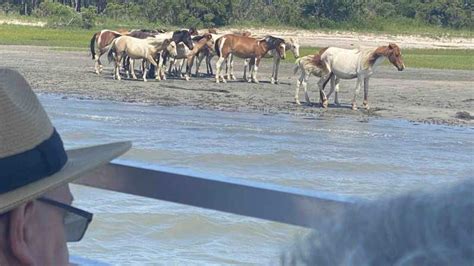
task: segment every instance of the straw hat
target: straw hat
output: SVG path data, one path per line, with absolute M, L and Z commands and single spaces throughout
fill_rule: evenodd
M 47 191 L 68 183 L 85 173 L 102 165 L 125 153 L 131 146 L 131 142 L 121 142 L 65 151 L 60 137 L 52 125 L 45 111 L 24 77 L 16 71 L 0 67 L 0 214 L 8 211 L 23 203 L 39 197 Z

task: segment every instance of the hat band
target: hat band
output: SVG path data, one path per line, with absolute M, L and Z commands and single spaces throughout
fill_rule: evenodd
M 63 143 L 59 134 L 58 134 L 54 128 L 52 135 L 47 139 L 32 149 L 21 153 L 0 159 L 0 194 L 7 192 L 49 176 L 50 176 L 57 172 L 64 166 L 67 161 L 67 155 L 64 149 Z

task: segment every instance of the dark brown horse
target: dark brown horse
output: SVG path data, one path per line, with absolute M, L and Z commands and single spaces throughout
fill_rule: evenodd
M 285 43 L 283 39 L 271 36 L 267 36 L 263 39 L 259 39 L 248 37 L 232 34 L 227 34 L 217 40 L 215 46 L 216 53 L 219 57 L 219 58 L 216 64 L 216 83 L 219 83 L 220 77 L 225 82 L 226 82 L 225 78 L 221 75 L 221 68 L 222 64 L 231 54 L 244 59 L 250 58 L 255 61 L 251 74 L 251 81 L 258 83 L 257 76 L 258 67 L 262 57 L 269 51 L 275 49 L 278 54 L 281 58 L 285 58 Z

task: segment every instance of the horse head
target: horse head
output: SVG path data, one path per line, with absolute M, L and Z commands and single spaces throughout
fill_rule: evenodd
M 165 39 L 162 44 L 162 46 L 172 57 L 176 57 L 177 55 L 177 46 L 176 42 L 171 39 Z
M 299 58 L 300 56 L 299 49 L 300 47 L 299 42 L 297 38 L 291 38 L 291 36 L 288 40 L 288 41 L 285 42 L 287 46 L 292 52 L 295 58 Z
M 199 35 L 198 31 L 197 31 L 196 27 L 190 27 L 188 31 L 190 34 L 190 35 L 195 36 Z
M 387 55 L 386 55 L 390 62 L 400 71 L 404 70 L 405 66 L 403 62 L 401 51 L 401 50 L 398 45 L 397 45 L 394 43 L 390 43 L 388 46 Z
M 210 49 L 212 49 L 214 46 L 214 40 L 212 34 L 208 33 L 204 33 L 206 34 L 203 34 L 203 38 L 207 40 L 206 42 L 206 46 Z
M 191 34 L 188 30 L 178 30 L 180 31 L 175 31 L 172 36 L 173 41 L 177 44 L 178 43 L 183 42 L 191 51 L 194 47 L 192 39 Z
M 271 36 L 268 36 L 264 39 L 268 46 L 269 50 L 271 50 L 275 49 L 281 59 L 285 59 L 286 57 L 286 45 L 284 40 L 283 39 Z

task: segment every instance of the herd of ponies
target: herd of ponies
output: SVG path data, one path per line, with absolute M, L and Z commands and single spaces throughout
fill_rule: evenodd
M 374 69 L 386 59 L 400 71 L 405 68 L 399 46 L 393 43 L 375 48 L 346 49 L 335 47 L 327 47 L 312 55 L 300 57 L 298 38 L 282 38 L 269 35 L 260 37 L 252 36 L 249 31 L 229 34 L 218 34 L 216 29 L 208 29 L 204 34 L 199 34 L 195 28 L 174 31 L 154 30 L 103 30 L 94 34 L 90 42 L 90 48 L 95 65 L 95 73 L 100 74 L 104 68 L 100 59 L 102 55 L 107 54 L 108 60 L 114 62 L 113 76 L 117 81 L 121 79 L 120 69 L 124 69 L 128 78 L 137 79 L 134 66 L 136 59 L 141 61 L 142 76 L 144 81 L 151 77 L 160 80 L 166 79 L 166 75 L 177 75 L 186 80 L 190 80 L 192 68 L 196 60 L 195 76 L 200 77 L 199 67 L 204 59 L 206 66 L 206 75 L 215 77 L 215 83 L 237 80 L 233 72 L 234 57 L 244 58 L 244 70 L 243 79 L 249 82 L 258 83 L 257 74 L 262 57 L 273 57 L 273 67 L 271 79 L 271 84 L 279 84 L 278 77 L 278 72 L 281 59 L 285 59 L 287 50 L 291 51 L 296 59 L 294 70 L 294 76 L 299 72 L 295 94 L 295 102 L 300 105 L 299 92 L 301 85 L 304 90 L 306 103 L 310 104 L 307 88 L 307 82 L 311 75 L 319 77 L 318 85 L 321 105 L 324 109 L 328 107 L 328 98 L 335 92 L 335 105 L 340 105 L 338 98 L 339 84 L 341 79 L 357 79 L 352 102 L 352 109 L 357 110 L 356 99 L 363 83 L 364 89 L 363 107 L 369 110 L 368 97 L 369 78 L 374 74 Z M 214 74 L 211 61 L 214 56 L 217 57 Z M 327 96 L 323 89 L 330 82 L 330 90 Z M 222 68 L 225 62 L 225 74 Z

